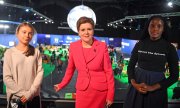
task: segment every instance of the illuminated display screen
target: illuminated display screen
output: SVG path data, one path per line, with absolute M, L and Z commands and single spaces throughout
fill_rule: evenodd
M 121 46 L 122 44 L 121 48 L 122 46 L 122 52 L 130 55 L 134 47 L 137 42 L 136 40 L 122 39 Z

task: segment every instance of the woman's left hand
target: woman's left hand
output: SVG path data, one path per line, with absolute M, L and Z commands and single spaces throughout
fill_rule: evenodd
M 107 108 L 111 106 L 113 102 L 109 100 L 107 100 L 106 103 Z
M 60 89 L 58 86 L 58 84 L 57 84 L 55 86 L 54 84 L 54 89 L 57 93 Z
M 162 87 L 158 84 L 153 84 L 155 85 L 147 85 L 147 91 L 151 92 L 161 88 Z

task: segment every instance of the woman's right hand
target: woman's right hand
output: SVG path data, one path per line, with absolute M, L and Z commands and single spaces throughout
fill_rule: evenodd
M 132 78 L 131 83 L 135 89 L 139 92 L 143 94 L 146 94 L 148 92 L 147 87 L 148 86 L 144 83 L 139 83 L 141 84 L 135 83 L 137 82 L 133 79 Z
M 20 99 L 23 104 L 27 102 L 27 100 L 25 96 L 23 95 Z
M 57 83 L 55 86 L 54 84 L 54 89 L 57 93 L 60 89 Z

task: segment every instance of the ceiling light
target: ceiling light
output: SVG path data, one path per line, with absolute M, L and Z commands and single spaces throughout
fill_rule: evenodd
M 173 3 L 172 2 L 168 2 L 168 4 L 167 5 L 172 8 L 173 7 Z
M 4 29 L 8 29 L 9 27 L 10 26 L 5 24 L 4 26 L 4 24 L 0 24 L 0 29 L 3 28 Z
M 29 9 L 24 10 L 27 12 L 29 12 Z
M 6 29 L 9 28 L 9 25 L 4 25 L 5 30 Z
M 4 1 L 2 0 L 0 0 L 0 4 L 4 4 Z

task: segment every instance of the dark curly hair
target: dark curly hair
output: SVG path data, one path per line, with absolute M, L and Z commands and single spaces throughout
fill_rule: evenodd
M 143 40 L 150 37 L 148 30 L 149 25 L 152 20 L 155 19 L 159 19 L 163 22 L 164 26 L 164 29 L 162 33 L 161 38 L 165 39 L 165 40 L 169 41 L 170 28 L 169 27 L 166 20 L 165 19 L 165 18 L 160 15 L 153 15 L 155 16 L 151 16 L 146 23 L 143 31 L 141 36 L 140 40 Z

